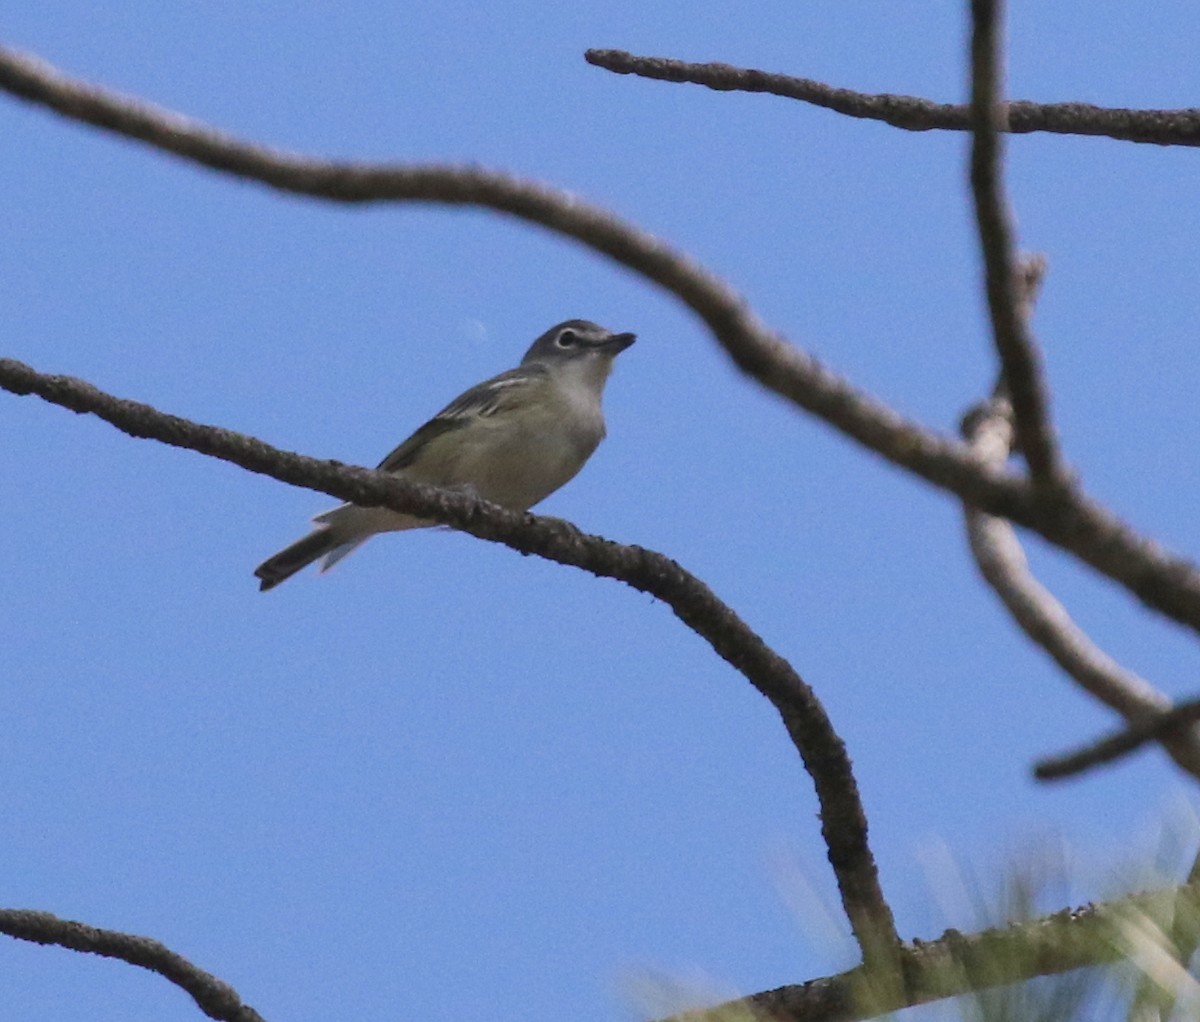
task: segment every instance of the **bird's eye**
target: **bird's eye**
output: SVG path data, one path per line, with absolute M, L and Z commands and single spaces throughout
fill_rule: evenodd
M 567 329 L 560 332 L 555 340 L 555 345 L 560 348 L 569 348 L 574 346 L 578 343 L 579 337 L 573 330 Z

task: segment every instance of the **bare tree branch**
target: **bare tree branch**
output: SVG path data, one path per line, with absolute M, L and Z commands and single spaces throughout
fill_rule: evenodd
M 1033 576 L 1015 532 L 1006 521 L 968 508 L 967 529 L 971 549 L 981 571 L 1026 635 L 1049 653 L 1058 665 L 1084 690 L 1129 720 L 1164 710 L 1171 706 L 1170 700 L 1141 677 L 1121 666 L 1100 648 L 1079 628 L 1059 601 Z M 1200 739 L 1190 733 L 1171 740 L 1166 749 L 1180 768 L 1200 777 Z
M 119 399 L 75 378 L 43 375 L 18 362 L 0 358 L 0 387 L 19 395 L 32 394 L 78 413 L 92 413 L 132 436 L 152 439 L 205 454 L 290 484 L 310 488 L 362 506 L 380 506 L 445 523 L 477 537 L 625 583 L 668 604 L 683 623 L 707 641 L 716 653 L 749 680 L 776 707 L 814 783 L 821 809 L 822 832 L 850 924 L 868 960 L 899 942 L 867 841 L 867 822 L 846 750 L 815 694 L 787 661 L 776 653 L 702 582 L 666 556 L 583 533 L 566 521 L 510 511 L 462 494 L 420 485 L 390 474 L 310 458 L 278 450 L 255 438 L 165 414 L 147 405 Z
M 862 443 L 941 486 L 971 490 L 981 501 L 983 490 L 1002 503 L 1015 504 L 1026 498 L 1017 479 L 985 479 L 960 444 L 910 421 L 853 386 L 767 328 L 727 284 L 656 238 L 567 192 L 474 167 L 359 164 L 305 158 L 240 141 L 176 113 L 69 78 L 38 59 L 0 48 L 0 88 L 60 113 L 237 177 L 256 180 L 284 191 L 339 202 L 424 201 L 480 206 L 519 217 L 580 241 L 675 294 L 705 321 L 736 364 L 764 386 L 823 418 Z M 1197 620 L 1200 624 L 1200 576 L 1197 580 Z
M 1158 741 L 1171 746 L 1180 743 L 1180 738 L 1190 733 L 1192 724 L 1200 720 L 1200 699 L 1193 699 L 1173 706 L 1167 701 L 1164 709 L 1136 719 L 1128 726 L 1069 754 L 1044 759 L 1035 765 L 1034 776 L 1040 780 L 1056 780 L 1076 775 L 1103 764 L 1109 763 L 1130 754 L 1149 742 Z M 1200 758 L 1193 753 L 1189 770 L 1200 777 L 1200 766 L 1196 765 Z
M 661 1022 L 718 1022 L 747 1015 L 777 1022 L 850 1022 L 998 986 L 1115 962 L 1123 955 L 1113 936 L 1122 919 L 1134 914 L 1177 919 L 1200 910 L 1196 888 L 1190 884 L 1059 912 L 1041 918 L 967 935 L 950 929 L 935 941 L 917 941 L 902 947 L 899 959 L 859 967 L 840 974 L 767 991 L 708 1009 L 690 1011 Z M 227 1022 L 263 1022 L 261 1015 L 243 1003 L 231 987 L 150 938 L 96 928 L 35 911 L 0 908 L 0 931 L 16 938 L 114 958 L 154 971 L 184 989 L 209 1017 Z
M 971 81 L 971 107 L 973 130 L 970 164 L 970 179 L 985 270 L 985 287 L 993 333 L 1015 418 L 1018 443 L 1028 463 L 1034 484 L 1060 489 L 1068 485 L 1049 414 L 1049 395 L 1044 380 L 1040 355 L 1031 334 L 1028 318 L 1019 313 L 1013 224 L 1002 184 L 1002 140 L 998 129 L 1005 121 L 1001 62 L 1003 22 L 1002 0 L 972 0 Z
M 307 159 L 239 141 L 181 116 L 71 80 L 39 61 L 0 49 L 0 89 L 217 170 L 284 190 L 342 202 L 417 200 L 488 207 L 573 237 L 676 294 L 705 321 L 736 364 L 755 379 L 884 457 L 963 499 L 978 563 L 1027 631 L 1084 684 L 1131 717 L 1167 699 L 1096 649 L 1052 597 L 1033 580 L 1007 517 L 1028 526 L 1126 586 L 1151 606 L 1200 631 L 1200 575 L 1192 564 L 1167 554 L 1072 488 L 1049 418 L 1049 399 L 1015 275 L 1013 231 L 1001 185 L 1001 131 L 1060 130 L 1174 144 L 1200 145 L 1200 115 L 1195 111 L 1104 111 L 1080 105 L 1001 104 L 999 0 L 973 0 L 972 101 L 969 111 L 905 97 L 865 96 L 812 83 L 723 67 L 658 61 L 653 75 L 640 57 L 590 50 L 588 60 L 611 70 L 754 91 L 791 90 L 795 97 L 907 127 L 973 129 L 972 180 L 995 340 L 1011 408 L 998 399 L 972 416 L 965 446 L 900 416 L 767 329 L 724 282 L 659 240 L 562 191 L 475 168 L 351 164 Z M 952 930 L 937 941 L 901 946 L 867 841 L 867 823 L 846 750 L 815 695 L 795 670 L 694 576 L 661 554 L 582 533 L 568 522 L 520 513 L 381 473 L 281 451 L 249 436 L 196 423 L 109 395 L 81 380 L 40 374 L 16 361 L 0 358 L 0 387 L 99 417 L 129 434 L 200 452 L 260 474 L 366 506 L 383 506 L 445 523 L 475 536 L 620 581 L 662 600 L 776 707 L 815 784 L 828 854 L 865 964 L 845 974 L 770 991 L 686 1017 L 691 1022 L 740 1009 L 787 1022 L 864 1018 L 985 988 L 1113 961 L 1122 955 L 1110 934 L 1120 912 L 1196 901 L 1196 891 L 1187 886 L 964 937 Z M 184 989 L 214 1020 L 263 1022 L 233 989 L 152 939 L 87 926 L 39 912 L 0 909 L 0 931 L 17 938 L 112 957 L 155 972 Z M 1108 741 L 1127 750 L 1146 740 L 1161 740 L 1183 766 L 1200 775 L 1200 739 L 1180 730 L 1200 717 L 1200 700 L 1146 718 Z M 1030 482 L 1004 471 L 1016 431 L 1030 470 Z M 1126 127 L 1102 131 L 1061 127 L 1069 115 L 1086 125 L 1124 114 Z M 1044 120 L 1035 128 L 1020 119 L 1025 106 Z M 963 123 L 931 123 L 951 110 Z M 674 76 L 689 66 L 708 78 Z M 1180 137 L 1150 137 L 1169 128 Z
M 1130 721 L 1170 710 L 1172 700 L 1136 674 L 1127 670 L 1100 649 L 1074 621 L 1059 601 L 1033 576 L 1016 532 L 1008 522 L 964 504 L 965 521 L 970 548 L 979 569 L 1026 635 L 1045 650 L 1081 688 Z M 1003 465 L 1014 446 L 1014 430 L 1006 377 L 1002 371 L 992 398 L 974 407 L 964 416 L 963 434 L 980 459 L 992 465 Z M 1041 257 L 1028 257 L 1019 263 L 1016 284 L 1018 318 L 1028 321 L 1046 266 Z M 1200 778 L 1200 734 L 1175 730 L 1163 744 L 1180 768 Z M 1045 780 L 1039 765 L 1034 774 Z
M 637 56 L 621 50 L 591 49 L 584 54 L 588 63 L 616 73 L 672 82 L 698 84 L 717 91 L 765 93 L 806 102 L 850 117 L 877 120 L 908 131 L 942 130 L 971 131 L 971 117 L 968 105 L 939 103 L 920 97 L 891 94 L 871 94 L 835 87 L 814 80 L 717 63 L 694 63 L 661 57 Z M 1101 107 L 1079 102 L 1044 104 L 1027 101 L 1013 101 L 1008 104 L 1008 123 L 1001 129 L 1011 133 L 1041 132 L 1104 137 L 1140 143 L 1187 146 L 1200 145 L 1200 109 L 1153 110 Z
M 978 468 L 955 440 L 921 428 L 842 379 L 765 327 L 727 284 L 657 238 L 567 192 L 475 167 L 343 163 L 302 157 L 243 142 L 176 113 L 72 79 L 37 58 L 0 48 L 0 89 L 68 116 L 237 177 L 256 180 L 284 191 L 339 202 L 425 201 L 484 207 L 512 215 L 575 239 L 674 293 L 705 321 L 737 365 L 761 384 L 823 418 L 896 463 L 925 474 L 939 485 L 991 491 L 993 496 L 1011 503 L 1023 499 L 1017 480 L 982 480 Z
M 962 443 L 909 421 L 765 327 L 724 282 L 659 240 L 568 193 L 479 168 L 355 164 L 304 158 L 241 142 L 174 113 L 70 79 L 39 60 L 0 48 L 0 88 L 67 116 L 133 138 L 217 170 L 266 183 L 281 190 L 334 201 L 357 202 L 414 200 L 476 205 L 507 213 L 576 239 L 674 293 L 704 320 L 737 366 L 759 382 L 900 467 L 978 507 L 1032 529 L 1127 588 L 1150 607 L 1200 632 L 1200 570 L 1134 531 L 1110 512 L 1078 492 L 1048 502 L 1020 477 L 982 465 Z
M 864 966 L 837 975 L 755 994 L 740 1000 L 671 1017 L 660 1022 L 727 1022 L 750 1015 L 773 1022 L 856 1022 L 906 1008 L 1031 979 L 1112 963 L 1123 958 L 1114 934 L 1122 919 L 1134 912 L 1169 918 L 1172 912 L 1197 910 L 1198 891 L 1187 885 L 1062 912 L 966 936 L 952 929 L 935 941 L 917 941 L 905 946 L 902 958 L 903 979 Z
M 44 945 L 52 945 L 120 960 L 156 973 L 185 991 L 206 1015 L 221 1022 L 263 1022 L 262 1016 L 252 1008 L 244 1004 L 235 990 L 225 982 L 201 969 L 155 940 L 122 932 L 95 928 L 82 923 L 61 919 L 47 912 L 0 908 L 0 931 L 12 937 Z

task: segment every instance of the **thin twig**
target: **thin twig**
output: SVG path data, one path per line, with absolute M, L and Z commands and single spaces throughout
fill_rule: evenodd
M 1002 60 L 1003 0 L 972 0 L 971 79 L 971 106 L 973 129 L 970 164 L 970 180 L 985 271 L 985 287 L 994 339 L 1014 412 L 1018 443 L 1028 463 L 1034 484 L 1056 489 L 1068 486 L 1068 476 L 1062 463 L 1049 414 L 1049 397 L 1041 364 L 1041 358 L 1026 318 L 1018 309 L 1014 231 L 1003 184 L 1003 147 L 998 127 L 1004 123 Z
M 1020 477 L 984 465 L 962 444 L 910 421 L 841 378 L 764 326 L 724 282 L 654 237 L 565 192 L 478 168 L 358 164 L 303 158 L 239 141 L 174 113 L 66 77 L 42 61 L 0 48 L 0 88 L 63 114 L 235 176 L 259 181 L 281 190 L 333 201 L 358 202 L 415 200 L 481 206 L 512 215 L 576 239 L 674 293 L 702 318 L 737 366 L 767 388 L 795 403 L 882 457 L 975 506 L 1028 527 L 1127 588 L 1150 607 L 1200 632 L 1200 573 L 1194 565 L 1135 532 L 1105 508 L 1075 491 L 1062 500 L 1046 501 Z
M 152 439 L 228 461 L 245 469 L 364 506 L 381 506 L 447 524 L 482 539 L 618 580 L 662 600 L 723 659 L 745 676 L 777 709 L 815 785 L 821 810 L 822 832 L 850 924 L 867 960 L 899 942 L 868 844 L 866 818 L 846 750 L 813 691 L 786 660 L 775 652 L 700 580 L 662 554 L 583 533 L 569 523 L 556 519 L 513 512 L 462 494 L 419 485 L 390 474 L 313 459 L 274 448 L 255 438 L 165 414 L 147 405 L 119 399 L 75 378 L 40 374 L 19 362 L 0 358 L 0 387 L 19 395 L 32 394 L 78 413 L 92 413 L 132 436 Z
M 1058 600 L 1033 577 L 1016 532 L 1006 520 L 966 507 L 966 519 L 971 550 L 983 574 L 1027 636 L 1044 649 L 1082 688 L 1124 716 L 1130 717 L 1165 709 L 1171 703 L 1140 676 L 1126 670 L 1096 646 L 1078 626 Z M 1012 440 L 1012 425 L 1004 399 L 997 399 L 973 411 L 966 428 L 967 436 L 981 454 L 998 459 L 1006 456 Z
M 1084 690 L 1129 720 L 1168 709 L 1172 702 L 1140 676 L 1123 667 L 1097 646 L 1071 618 L 1064 606 L 1033 576 L 1014 529 L 1004 520 L 968 508 L 967 529 L 971 550 L 983 575 L 1026 635 L 1043 649 Z M 1181 769 L 1200 778 L 1200 737 L 1189 732 L 1170 736 L 1163 747 Z M 1045 779 L 1040 769 L 1035 774 Z
M 1188 733 L 1190 726 L 1200 720 L 1200 699 L 1193 699 L 1135 720 L 1125 728 L 1093 742 L 1075 752 L 1041 760 L 1035 765 L 1034 776 L 1040 780 L 1055 780 L 1070 777 L 1126 756 L 1148 743 L 1155 741 L 1177 740 Z M 1199 769 L 1193 769 L 1192 774 L 1200 773 Z
M 855 118 L 876 120 L 907 131 L 941 130 L 970 131 L 971 121 L 969 105 L 938 103 L 922 97 L 892 94 L 872 94 L 831 86 L 815 80 L 712 62 L 694 63 L 669 58 L 634 55 L 621 50 L 590 49 L 584 58 L 595 66 L 617 73 L 664 81 L 697 84 L 718 91 L 765 93 L 801 101 Z M 1186 146 L 1200 145 L 1200 109 L 1143 109 L 1109 108 L 1078 102 L 1044 104 L 1028 101 L 1013 101 L 1008 104 L 1008 123 L 1001 129 L 1013 134 L 1038 132 L 1105 137 L 1139 143 Z
M 1074 622 L 1063 605 L 1033 576 L 1017 533 L 1007 521 L 964 504 L 965 523 L 971 552 L 981 573 L 1027 636 L 1050 655 L 1081 688 L 1130 721 L 1170 709 L 1170 698 L 1111 658 Z M 1001 373 L 992 398 L 971 409 L 963 419 L 963 435 L 977 455 L 988 464 L 1003 465 L 1014 445 L 1014 428 L 1005 377 Z M 1018 264 L 1017 303 L 1019 317 L 1028 320 L 1046 268 L 1042 257 L 1027 257 Z M 1170 736 L 1164 746 L 1178 765 L 1193 775 L 1200 776 L 1200 735 L 1185 733 Z
M 16 938 L 44 945 L 55 945 L 77 951 L 120 960 L 156 973 L 185 991 L 206 1015 L 221 1022 L 263 1022 L 262 1016 L 252 1008 L 244 1004 L 235 990 L 222 980 L 200 969 L 156 940 L 117 931 L 96 928 L 82 923 L 61 919 L 47 912 L 0 908 L 0 932 Z

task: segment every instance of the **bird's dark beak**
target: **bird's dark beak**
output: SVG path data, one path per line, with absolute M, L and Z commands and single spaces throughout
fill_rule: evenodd
M 631 346 L 636 341 L 636 334 L 630 333 L 622 333 L 618 334 L 612 334 L 599 345 L 605 352 L 614 356 L 622 352 Z

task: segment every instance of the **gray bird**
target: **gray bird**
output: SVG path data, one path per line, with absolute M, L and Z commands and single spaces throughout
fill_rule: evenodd
M 616 334 L 585 320 L 569 320 L 552 327 L 532 344 L 518 366 L 481 383 L 462 394 L 389 454 L 377 468 L 429 485 L 467 492 L 507 508 L 526 511 L 574 478 L 605 436 L 601 397 L 616 356 L 635 342 L 634 333 Z M 434 526 L 438 523 L 386 509 L 345 504 L 315 517 L 315 530 L 262 563 L 254 572 L 266 592 L 314 561 L 325 558 L 321 570 L 327 570 L 376 533 Z

